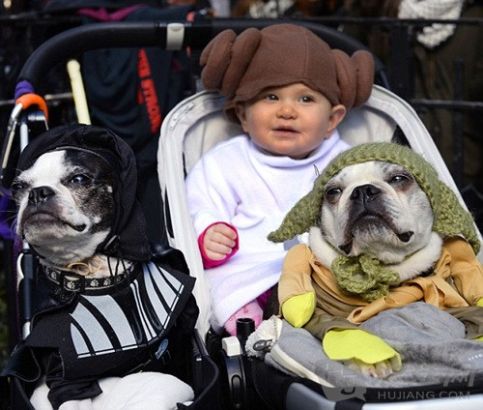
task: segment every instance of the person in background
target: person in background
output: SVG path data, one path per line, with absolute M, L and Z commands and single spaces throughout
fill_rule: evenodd
M 450 101 L 458 99 L 470 102 L 482 102 L 483 90 L 483 30 L 479 24 L 442 24 L 434 23 L 425 25 L 416 24 L 408 24 L 412 57 L 407 67 L 410 71 L 409 98 Z M 478 111 L 467 110 L 453 111 L 447 108 L 417 107 L 419 114 L 457 182 L 467 205 L 473 214 L 479 228 L 483 230 L 483 164 L 480 159 L 483 155 L 483 139 L 480 131 L 483 127 L 483 118 Z M 483 18 L 483 2 L 476 0 L 374 0 L 354 1 L 350 0 L 345 3 L 346 15 L 374 18 L 383 17 L 424 20 L 433 19 L 450 19 L 454 20 Z M 345 25 L 344 32 L 361 40 L 368 48 L 391 68 L 390 50 L 398 44 L 391 44 L 389 26 L 375 24 L 376 25 Z M 460 135 L 462 131 L 463 144 L 462 157 L 459 163 L 455 163 L 455 135 Z M 462 129 L 454 129 L 453 120 L 455 115 L 463 115 Z M 458 61 L 462 66 L 462 79 L 457 83 L 455 65 Z M 462 95 L 457 97 L 458 88 Z

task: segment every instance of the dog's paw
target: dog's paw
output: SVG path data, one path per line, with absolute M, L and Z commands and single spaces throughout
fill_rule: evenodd
M 294 327 L 299 328 L 306 324 L 312 316 L 315 309 L 315 296 L 314 292 L 308 292 L 303 294 L 291 297 L 284 302 L 283 303 L 281 308 L 283 317 Z
M 376 336 L 360 329 L 331 329 L 325 336 L 323 340 L 323 347 L 325 352 L 330 359 L 340 361 L 347 365 L 354 370 L 360 371 L 364 374 L 373 377 L 384 378 L 401 369 L 401 359 L 399 353 L 383 340 Z
M 361 373 L 366 376 L 383 379 L 388 377 L 394 373 L 400 370 L 401 366 L 401 362 L 395 356 L 394 358 L 373 364 L 369 364 L 365 363 L 360 360 L 354 359 L 346 361 L 342 361 L 342 363 L 352 370 L 357 371 Z

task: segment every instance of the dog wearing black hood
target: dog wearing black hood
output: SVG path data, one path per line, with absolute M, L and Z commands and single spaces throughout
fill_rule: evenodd
M 29 336 L 17 346 L 2 376 L 18 376 L 36 386 L 30 399 L 35 408 L 74 409 L 119 409 L 123 408 L 164 409 L 176 408 L 176 403 L 193 400 L 192 388 L 175 377 L 158 371 L 169 355 L 170 333 L 176 322 L 176 330 L 183 329 L 187 338 L 193 328 L 197 310 L 191 297 L 194 279 L 170 267 L 152 262 L 149 243 L 146 235 L 144 215 L 136 198 L 137 175 L 134 154 L 125 142 L 110 131 L 99 127 L 75 125 L 55 128 L 37 137 L 21 154 L 18 165 L 18 173 L 11 185 L 12 195 L 18 207 L 17 232 L 29 245 L 39 261 L 33 297 L 34 314 Z M 178 324 L 180 315 L 189 304 L 191 311 L 189 323 Z M 19 362 L 29 363 L 27 373 L 17 366 Z

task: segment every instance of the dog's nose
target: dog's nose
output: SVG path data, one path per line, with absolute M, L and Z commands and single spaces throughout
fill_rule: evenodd
M 351 200 L 356 201 L 368 202 L 374 200 L 381 192 L 381 190 L 375 186 L 370 184 L 366 184 L 356 187 L 352 192 L 350 198 Z
M 37 187 L 32 189 L 29 194 L 28 200 L 29 204 L 33 205 L 37 205 L 41 203 L 45 202 L 51 197 L 55 195 L 55 193 L 50 187 L 46 186 L 40 186 L 42 187 Z

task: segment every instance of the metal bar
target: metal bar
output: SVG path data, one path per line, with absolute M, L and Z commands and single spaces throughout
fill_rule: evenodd
M 46 94 L 42 97 L 44 98 L 46 102 L 57 103 L 55 102 L 72 101 L 73 97 L 71 92 L 66 92 L 64 93 L 50 94 Z M 16 105 L 14 104 L 16 103 L 14 99 L 9 99 L 5 100 L 0 100 L 0 109 L 4 108 L 5 107 L 11 108 Z
M 49 14 L 34 12 L 24 12 L 26 13 L 6 14 L 0 15 L 0 23 L 2 26 L 23 25 L 40 26 L 47 25 L 60 24 L 71 23 L 80 24 L 82 20 L 82 16 L 72 15 L 64 15 L 62 16 L 58 15 L 54 16 Z
M 71 58 L 76 58 L 85 51 L 105 48 L 124 47 L 143 47 L 156 46 L 165 48 L 167 28 L 170 23 L 164 22 L 115 22 L 111 23 L 95 23 L 67 30 L 49 39 L 36 49 L 25 63 L 19 76 L 19 80 L 26 80 L 31 82 L 35 88 L 38 82 L 42 80 L 47 71 L 56 65 Z M 218 33 L 228 28 L 238 31 L 251 27 L 262 28 L 285 20 L 265 19 L 215 19 L 211 20 L 193 23 L 185 23 L 185 38 L 183 42 L 183 47 L 202 48 Z M 368 49 L 365 45 L 353 38 L 332 28 L 324 26 L 318 23 L 302 20 L 286 20 L 303 25 L 325 40 L 333 47 L 351 53 L 360 49 Z M 382 63 L 376 59 L 376 72 L 382 71 L 383 67 Z
M 441 19 L 405 19 L 386 17 L 372 17 L 328 16 L 320 16 L 318 17 L 307 17 L 302 20 L 309 22 L 335 25 L 342 24 L 352 24 L 388 26 L 389 27 L 395 24 L 400 24 L 416 26 L 425 26 L 433 24 L 445 24 L 472 25 L 483 26 L 483 18 Z M 4 26 L 13 25 L 30 25 L 37 26 L 42 25 L 63 24 L 67 23 L 80 24 L 82 19 L 78 16 L 55 16 L 50 14 L 42 13 L 30 12 L 0 16 L 0 24 Z M 241 20 L 237 18 L 216 18 L 212 20 L 222 21 Z M 246 28 L 255 19 L 246 18 Z M 285 21 L 289 21 L 292 19 L 286 16 Z M 275 20 L 280 22 L 280 19 Z
M 452 110 L 453 109 L 469 111 L 483 111 L 483 102 L 474 101 L 454 100 L 438 100 L 422 99 L 417 98 L 413 99 L 410 99 L 410 104 L 414 106 L 423 107 L 433 108 L 446 109 Z
M 306 20 L 322 23 L 345 24 L 349 24 L 374 25 L 391 27 L 395 24 L 400 24 L 410 26 L 419 26 L 421 27 L 434 24 L 443 24 L 470 25 L 483 26 L 483 19 L 481 18 L 442 19 L 406 19 L 386 17 L 340 17 L 322 16 L 320 17 L 314 17 Z
M 408 63 L 411 57 L 408 28 L 399 24 L 393 26 L 390 31 L 391 50 L 390 53 L 389 79 L 392 91 L 406 100 L 413 95 L 413 90 L 409 67 L 412 65 Z
M 65 31 L 49 39 L 36 49 L 25 63 L 19 76 L 19 80 L 27 80 L 32 82 L 35 88 L 36 83 L 42 80 L 44 74 L 52 67 L 71 58 L 74 58 L 86 51 L 98 49 L 116 47 L 134 47 L 142 45 L 148 47 L 164 44 L 166 31 L 161 29 L 154 23 L 97 23 L 73 28 Z
M 454 153 L 452 162 L 454 181 L 460 189 L 462 187 L 464 174 L 463 170 L 464 166 L 464 120 L 462 111 L 452 109 L 452 127 L 453 149 Z M 456 59 L 453 64 L 454 77 L 453 80 L 453 95 L 455 100 L 459 100 L 463 98 L 464 91 L 463 87 L 464 81 L 464 63 L 462 59 Z
M 483 111 L 483 102 L 476 101 L 454 100 L 435 100 L 420 98 L 414 98 L 409 101 L 414 107 L 422 107 L 446 109 L 455 109 L 469 111 Z M 48 94 L 44 94 L 44 99 L 49 103 L 65 102 L 72 101 L 73 97 L 71 92 L 64 92 L 66 93 Z M 0 100 L 0 109 L 7 107 L 12 108 L 15 104 L 15 99 L 8 99 L 6 100 Z

